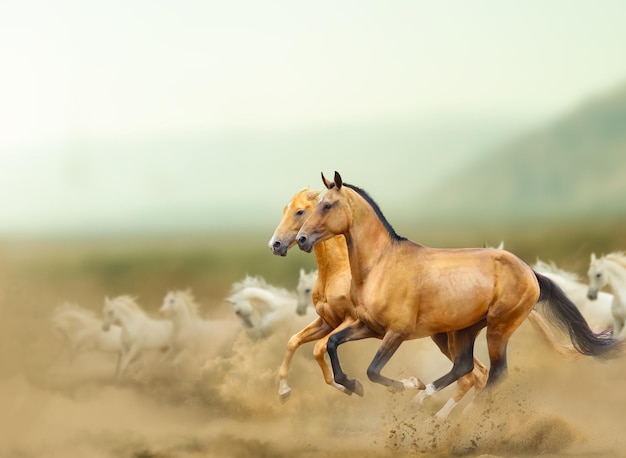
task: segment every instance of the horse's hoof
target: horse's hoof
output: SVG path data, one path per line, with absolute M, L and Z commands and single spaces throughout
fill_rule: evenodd
M 362 385 L 359 380 L 354 379 L 354 387 L 353 392 L 359 396 L 362 397 L 364 396 L 364 390 Z
M 423 390 L 427 387 L 426 386 L 423 382 L 415 377 L 413 377 L 413 376 L 408 379 L 404 379 L 399 381 L 403 384 L 403 389 L 406 390 Z
M 282 405 L 283 404 L 284 404 L 290 399 L 291 395 L 291 390 L 285 392 L 279 393 L 279 399 Z
M 335 382 L 334 382 L 330 385 L 342 392 L 348 395 L 349 396 L 350 396 L 354 393 L 352 391 L 344 386 L 339 384 Z

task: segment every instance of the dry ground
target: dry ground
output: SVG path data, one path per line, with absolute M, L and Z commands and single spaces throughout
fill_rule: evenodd
M 71 300 L 98 311 L 104 295 L 120 293 L 106 280 L 55 254 L 37 254 L 59 259 L 56 271 L 5 251 L 0 271 L 0 457 L 90 458 L 129 457 L 193 458 L 198 457 L 313 457 L 482 456 L 626 456 L 626 358 L 602 362 L 593 360 L 565 361 L 550 351 L 527 323 L 520 328 L 509 345 L 509 377 L 490 399 L 463 414 L 458 408 L 447 422 L 435 421 L 432 416 L 452 392 L 450 388 L 432 398 L 421 412 L 412 409 L 409 402 L 414 393 L 391 393 L 367 380 L 364 369 L 377 348 L 376 340 L 344 344 L 340 353 L 348 373 L 361 379 L 365 388 L 365 397 L 348 397 L 324 384 L 308 343 L 295 354 L 291 374 L 292 398 L 285 404 L 278 403 L 275 377 L 291 328 L 260 342 L 252 342 L 242 335 L 234 342 L 232 355 L 175 370 L 147 365 L 135 377 L 123 383 L 111 382 L 115 359 L 103 354 L 85 353 L 70 367 L 65 360 L 64 342 L 50 326 L 50 312 L 63 300 Z M 415 375 L 428 383 L 450 367 L 429 340 L 406 342 L 383 372 L 400 378 Z M 124 291 L 150 300 L 140 301 L 151 314 L 170 285 L 158 276 L 146 278 L 135 272 L 133 278 L 142 278 L 139 290 Z M 221 301 L 225 287 L 198 295 L 206 317 L 230 314 Z M 476 348 L 478 356 L 487 363 L 482 333 Z

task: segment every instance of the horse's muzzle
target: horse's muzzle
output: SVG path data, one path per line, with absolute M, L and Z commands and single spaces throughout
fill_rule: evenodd
M 592 300 L 596 300 L 598 296 L 598 292 L 596 291 L 588 291 L 587 296 L 588 299 L 594 301 Z
M 297 243 L 300 249 L 305 252 L 310 253 L 312 250 L 314 243 L 314 242 L 311 238 L 304 235 L 300 235 L 297 239 Z
M 273 254 L 276 255 L 283 256 L 283 257 L 287 255 L 287 253 L 289 246 L 288 244 L 285 244 L 278 240 L 273 241 L 269 244 Z

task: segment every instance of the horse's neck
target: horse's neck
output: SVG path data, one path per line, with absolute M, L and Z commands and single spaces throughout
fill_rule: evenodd
M 370 213 L 364 213 L 359 219 L 354 221 L 349 231 L 345 234 L 348 252 L 353 284 L 358 287 L 366 281 L 367 275 L 378 262 L 383 254 L 392 242 L 391 238 L 387 230 L 372 209 Z
M 261 308 L 261 309 L 265 308 L 269 311 L 276 309 L 279 301 L 280 301 L 277 295 L 267 290 L 261 288 L 255 287 L 250 287 L 247 292 L 248 292 L 247 296 L 249 301 L 254 304 L 257 309 Z M 263 304 L 265 307 L 259 307 L 259 304 Z
M 142 324 L 147 318 L 141 311 L 132 309 L 128 306 L 125 306 L 118 308 L 119 316 L 119 320 L 122 327 L 124 329 L 131 332 Z
M 626 269 L 620 264 L 614 261 L 606 259 L 605 260 L 609 273 L 609 280 L 610 284 L 615 296 L 619 298 L 622 304 L 626 304 Z
M 194 322 L 196 318 L 189 308 L 184 304 L 179 304 L 176 312 L 173 317 L 173 324 L 178 327 L 184 327 L 189 325 Z
M 348 252 L 344 235 L 338 235 L 315 245 L 314 250 L 318 267 L 318 282 L 325 284 L 327 280 L 335 276 L 337 273 L 341 273 L 350 268 L 349 263 Z

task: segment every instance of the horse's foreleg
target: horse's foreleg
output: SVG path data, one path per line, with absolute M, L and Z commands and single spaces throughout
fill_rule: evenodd
M 423 383 L 414 377 L 406 380 L 399 381 L 383 376 L 380 372 L 405 339 L 404 335 L 393 332 L 387 332 L 384 336 L 382 343 L 374 358 L 368 368 L 367 373 L 368 377 L 372 382 L 381 384 L 394 391 L 402 391 L 406 389 L 424 389 L 425 387 Z
M 116 365 L 116 367 L 113 379 L 117 379 L 120 370 L 120 366 L 122 358 L 122 351 L 118 351 L 120 352 L 117 352 Z
M 342 369 L 337 354 L 337 347 L 341 344 L 348 341 L 366 339 L 364 338 L 378 337 L 379 335 L 370 329 L 359 320 L 344 329 L 334 334 L 328 339 L 327 350 L 333 370 L 334 378 L 335 382 L 343 386 L 349 391 L 357 394 L 363 396 L 363 388 L 360 382 L 355 379 L 349 379 Z
M 332 371 L 326 362 L 325 355 L 327 352 L 327 343 L 330 336 L 340 331 L 354 322 L 353 318 L 343 322 L 329 334 L 323 337 L 315 344 L 313 353 L 322 371 L 326 383 L 350 396 L 353 392 L 343 386 L 335 382 Z
M 122 356 L 118 373 L 116 379 L 123 378 L 121 377 L 126 377 L 129 365 L 136 359 L 139 355 L 138 347 L 132 346 L 129 350 L 125 352 Z
M 295 352 L 302 344 L 319 339 L 329 334 L 332 329 L 320 316 L 299 332 L 291 337 L 287 344 L 287 350 L 278 372 L 279 390 L 279 399 L 283 402 L 289 399 L 291 393 L 291 389 L 288 385 L 287 378 L 291 361 Z M 328 372 L 325 362 L 322 371 L 325 375 L 325 370 Z

